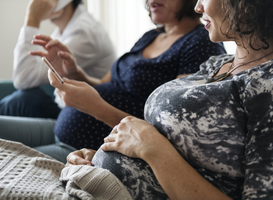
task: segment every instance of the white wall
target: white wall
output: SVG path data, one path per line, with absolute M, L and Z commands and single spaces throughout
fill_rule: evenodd
M 25 11 L 29 0 L 0 0 L 0 28 L 1 26 L 0 36 L 0 79 L 12 79 L 13 56 L 13 50 L 17 41 L 18 36 L 20 29 L 24 22 Z M 41 26 L 41 33 L 49 34 L 53 31 L 54 27 L 49 21 L 44 21 Z
M 0 79 L 12 79 L 13 57 L 13 50 L 16 44 L 20 29 L 24 22 L 24 18 L 26 10 L 29 0 L 0 0 L 0 28 L 1 26 L 0 36 Z M 41 23 L 41 33 L 50 35 L 54 29 L 54 25 L 48 20 Z M 83 1 L 86 6 L 86 0 L 83 0 Z
M 145 8 L 145 0 L 88 0 L 88 9 L 91 14 L 104 25 L 110 36 L 117 51 L 117 55 L 120 56 L 129 51 L 137 40 L 147 31 L 152 29 L 156 27 L 152 22 L 149 16 L 148 17 L 148 12 Z

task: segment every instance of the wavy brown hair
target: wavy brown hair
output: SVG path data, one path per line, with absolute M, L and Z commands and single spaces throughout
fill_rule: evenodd
M 182 2 L 182 6 L 180 10 L 177 14 L 177 16 L 176 16 L 179 21 L 183 18 L 185 17 L 189 17 L 194 19 L 202 17 L 201 16 L 201 14 L 195 12 L 194 9 L 195 6 L 197 2 L 197 0 L 181 0 Z M 145 3 L 145 8 L 149 11 L 149 15 L 151 18 L 150 6 L 149 8 L 148 0 L 146 0 Z
M 223 7 L 226 12 L 224 21 L 227 20 L 230 25 L 229 29 L 223 34 L 230 38 L 234 38 L 230 35 L 239 34 L 241 41 L 243 36 L 249 36 L 248 44 L 253 50 L 268 49 L 269 45 L 268 39 L 273 39 L 273 0 L 222 0 L 223 4 Z M 257 46 L 257 41 L 261 41 L 263 45 Z
M 72 3 L 74 10 L 78 7 L 79 4 L 83 3 L 82 0 L 73 0 Z

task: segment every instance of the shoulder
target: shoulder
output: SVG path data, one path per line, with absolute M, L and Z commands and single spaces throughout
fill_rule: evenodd
M 86 10 L 80 10 L 82 11 L 75 16 L 74 16 L 66 27 L 63 33 L 63 38 L 79 39 L 82 41 L 88 41 L 88 43 L 90 43 L 95 44 L 95 43 L 103 41 L 105 43 L 109 43 L 110 45 L 110 38 L 106 30 L 102 24 L 98 21 Z
M 234 55 L 226 54 L 220 54 L 222 55 L 211 56 L 205 63 L 205 64 L 210 65 L 218 65 L 231 60 L 234 58 Z
M 251 68 L 251 70 L 256 71 L 257 71 L 262 75 L 260 76 L 266 75 L 273 76 L 273 69 L 272 71 L 273 64 L 273 60 L 269 60 L 269 61 L 263 63 L 253 68 Z
M 205 29 L 203 24 L 200 24 L 191 31 L 184 36 L 183 37 L 188 40 L 193 40 L 197 42 L 201 42 L 202 40 L 202 42 L 207 41 L 211 42 L 209 38 L 209 35 L 207 30 Z
M 245 78 L 244 78 L 247 83 L 247 88 L 253 88 L 254 90 L 258 89 L 264 93 L 264 92 L 268 91 L 273 94 L 273 60 L 270 60 L 266 62 L 256 66 L 252 68 L 247 70 L 244 73 L 240 74 L 239 72 L 238 76 L 245 76 Z M 265 89 L 266 91 L 263 91 Z
M 212 56 L 208 59 L 208 60 L 204 62 L 200 65 L 200 69 L 199 72 L 196 73 L 200 74 L 209 74 L 215 70 L 221 67 L 224 63 L 228 62 L 234 58 L 234 55 L 224 54 L 220 54 L 222 55 Z
M 155 29 L 151 29 L 153 30 L 150 30 L 144 33 L 141 38 L 137 41 L 131 50 L 135 50 L 140 49 L 146 46 L 147 45 L 157 37 L 155 36 L 158 36 L 161 32 L 162 34 L 162 31 Z
M 201 51 L 205 53 L 205 54 L 216 55 L 222 54 L 226 53 L 224 46 L 222 43 L 215 43 L 210 40 L 208 32 L 204 27 L 204 25 L 200 24 L 191 31 L 189 32 L 185 35 L 180 38 L 175 44 L 181 49 L 183 54 L 184 53 L 190 51 Z
M 86 12 L 76 18 L 71 24 L 70 28 L 73 30 L 79 30 L 88 31 L 97 32 L 101 31 L 102 28 L 104 32 L 104 29 L 101 23 L 94 19 L 94 17 L 88 13 L 87 14 L 87 10 Z
M 75 33 L 80 32 L 94 33 L 99 34 L 99 33 L 104 34 L 106 33 L 106 31 L 102 24 L 93 17 L 83 5 L 79 5 L 75 11 L 71 19 L 66 27 L 65 31 L 69 32 L 70 31 Z

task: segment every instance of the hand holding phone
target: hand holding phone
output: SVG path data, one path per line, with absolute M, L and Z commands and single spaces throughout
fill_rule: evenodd
M 63 84 L 64 82 L 64 81 L 59 74 L 51 64 L 45 57 L 42 57 L 42 59 L 46 64 L 48 67 L 53 73 L 53 74 L 59 82 L 59 83 Z

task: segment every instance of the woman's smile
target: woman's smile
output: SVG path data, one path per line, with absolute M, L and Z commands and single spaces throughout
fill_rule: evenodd
M 211 23 L 210 21 L 202 18 L 202 19 L 205 23 L 205 28 L 208 29 L 210 27 Z
M 150 8 L 151 12 L 154 12 L 163 7 L 163 4 L 158 3 L 154 2 L 152 4 L 151 2 Z

